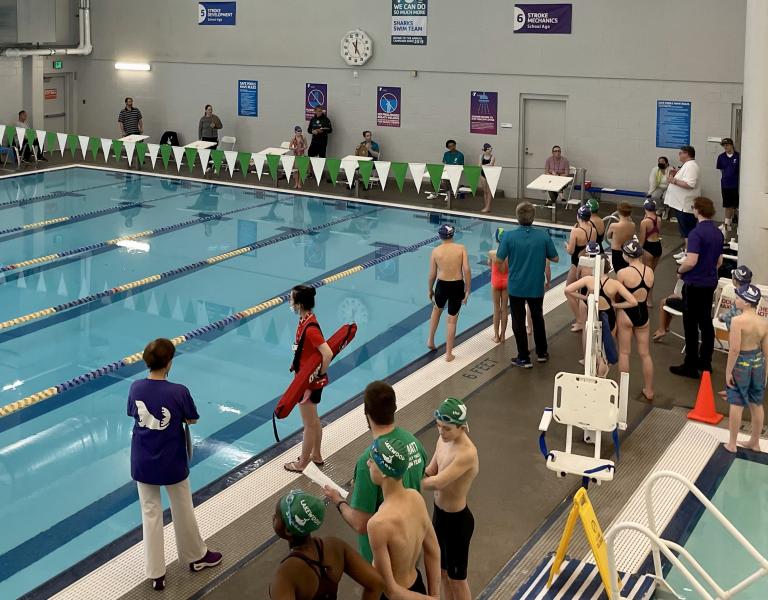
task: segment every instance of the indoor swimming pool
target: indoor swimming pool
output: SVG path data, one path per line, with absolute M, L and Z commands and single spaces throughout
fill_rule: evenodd
M 132 381 L 145 375 L 143 363 L 122 360 L 138 352 L 153 338 L 187 336 L 179 348 L 170 379 L 189 386 L 202 418 L 193 428 L 195 451 L 191 473 L 192 489 L 198 492 L 274 445 L 271 417 L 275 402 L 288 384 L 296 317 L 283 302 L 263 303 L 282 296 L 298 283 L 319 283 L 316 312 L 327 336 L 345 322 L 357 322 L 358 336 L 330 368 L 331 385 L 325 390 L 319 412 L 326 414 L 360 393 L 370 380 L 389 378 L 428 356 L 425 344 L 431 306 L 427 297 L 428 260 L 440 223 L 451 222 L 458 228 L 456 240 L 468 246 L 474 291 L 459 320 L 459 332 L 469 335 L 491 316 L 487 251 L 495 246 L 494 231 L 511 223 L 330 198 L 78 167 L 0 179 L 0 407 L 11 406 L 0 422 L 0 598 L 17 598 L 141 525 L 136 489 L 130 478 L 129 453 L 132 420 L 126 416 L 127 393 Z M 563 245 L 567 229 L 549 229 L 562 260 L 552 266 L 553 278 L 563 274 L 568 265 Z M 278 425 L 282 437 L 300 429 L 298 410 Z M 37 399 L 28 406 L 12 404 L 31 397 Z M 200 331 L 205 325 L 222 321 L 221 327 Z M 243 316 L 240 311 L 258 306 L 255 314 Z

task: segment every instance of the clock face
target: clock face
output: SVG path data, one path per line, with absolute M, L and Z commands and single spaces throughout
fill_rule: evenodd
M 362 30 L 356 29 L 348 33 L 342 38 L 341 45 L 341 56 L 346 63 L 351 66 L 360 66 L 369 60 L 373 53 L 373 46 L 372 41 L 368 35 Z

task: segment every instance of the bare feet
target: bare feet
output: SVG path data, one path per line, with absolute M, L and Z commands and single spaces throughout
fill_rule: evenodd
M 427 344 L 427 348 L 430 350 L 435 350 L 436 348 L 435 343 L 434 345 L 434 340 L 428 340 Z
M 574 333 L 575 333 L 583 331 L 583 326 L 582 326 L 579 324 L 575 324 L 571 326 L 570 331 Z
M 736 444 L 740 447 L 751 450 L 757 452 L 762 452 L 761 447 L 760 449 L 759 443 L 754 445 L 749 443 L 744 443 L 746 444 Z
M 456 357 L 452 354 L 446 354 L 445 360 L 447 361 L 445 362 L 450 362 L 454 360 L 455 358 Z
M 598 367 L 598 377 L 602 378 L 606 377 L 610 370 L 610 365 L 607 365 L 609 364 L 603 362 L 603 363 L 599 364 Z
M 667 333 L 667 331 L 662 330 L 658 330 L 653 333 L 652 339 L 654 342 L 658 342 L 664 338 Z
M 737 447 L 735 446 L 731 446 L 730 444 L 726 443 L 723 444 L 723 445 L 726 450 L 731 453 L 736 453 L 737 451 Z
M 493 335 L 493 342 L 497 344 L 501 341 L 497 335 Z
M 490 208 L 485 208 L 480 211 L 482 213 L 488 213 L 490 212 Z
M 648 402 L 653 402 L 654 398 L 654 396 L 653 392 L 648 392 L 644 387 L 641 391 L 642 394 Z

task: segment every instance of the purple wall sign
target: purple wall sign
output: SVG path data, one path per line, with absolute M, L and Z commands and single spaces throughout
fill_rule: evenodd
M 307 83 L 305 90 L 305 120 L 310 121 L 314 116 L 314 108 L 318 106 L 327 111 L 328 105 L 327 101 L 328 99 L 327 84 L 322 83 Z
M 514 8 L 514 33 L 567 34 L 572 34 L 572 4 L 516 4 Z
M 470 99 L 470 133 L 493 135 L 497 135 L 497 118 L 498 96 L 498 92 L 478 91 L 472 91 Z
M 379 86 L 377 89 L 377 126 L 382 127 L 401 127 L 401 87 L 387 87 Z

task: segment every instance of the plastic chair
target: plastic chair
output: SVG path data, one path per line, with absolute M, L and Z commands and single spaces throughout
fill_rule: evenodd
M 3 168 L 6 168 L 9 158 L 12 158 L 15 164 L 17 169 L 21 167 L 21 158 L 18 149 L 14 146 L 9 146 L 7 147 L 0 147 L 0 155 L 4 156 L 3 164 Z
M 235 149 L 237 138 L 233 136 L 222 136 L 219 142 L 219 149 L 224 150 L 226 149 L 221 147 L 225 144 L 231 145 L 229 146 L 231 147 L 225 150 L 234 151 Z

